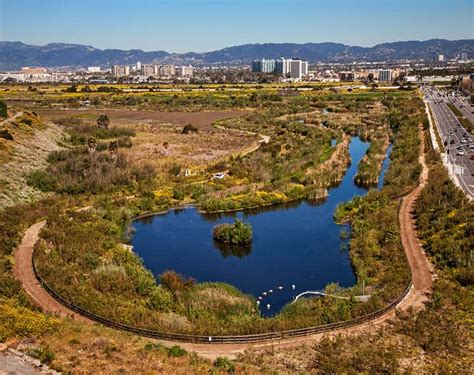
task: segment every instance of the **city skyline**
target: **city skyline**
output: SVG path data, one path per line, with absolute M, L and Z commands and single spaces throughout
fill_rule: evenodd
M 405 40 L 448 39 L 470 39 L 474 37 L 472 28 L 473 6 L 470 0 L 422 0 L 415 4 L 407 0 L 388 0 L 383 2 L 371 0 L 353 1 L 346 0 L 328 1 L 295 0 L 290 5 L 283 0 L 265 1 L 254 4 L 248 0 L 235 1 L 219 0 L 192 1 L 186 0 L 153 2 L 149 0 L 135 2 L 124 0 L 95 2 L 87 0 L 78 5 L 64 0 L 45 0 L 40 2 L 32 0 L 0 0 L 0 40 L 19 41 L 29 44 L 43 45 L 54 42 L 92 45 L 101 49 L 141 49 L 145 51 L 160 50 L 179 53 L 192 51 L 201 52 L 250 43 L 278 43 L 333 42 L 367 47 L 386 42 Z M 18 27 L 18 15 L 23 20 L 23 27 Z

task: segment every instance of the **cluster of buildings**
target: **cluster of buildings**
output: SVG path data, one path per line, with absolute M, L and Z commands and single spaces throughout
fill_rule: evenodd
M 131 75 L 138 76 L 162 78 L 180 78 L 184 79 L 193 77 L 194 72 L 194 68 L 190 66 L 161 65 L 149 64 L 144 64 L 137 62 L 134 66 L 122 65 L 113 65 L 111 68 L 111 73 L 114 78 L 122 77 L 126 77 Z M 88 69 L 95 67 L 89 67 Z
M 308 62 L 300 59 L 288 59 L 282 58 L 277 60 L 271 59 L 265 59 L 257 60 L 253 61 L 252 66 L 252 72 L 257 73 L 275 73 L 290 79 L 294 81 L 300 81 L 308 77 Z
M 330 82 L 346 82 L 363 81 L 370 82 L 389 83 L 401 77 L 404 72 L 400 69 L 392 69 L 385 68 L 381 69 L 374 69 L 340 70 L 327 69 L 321 70 L 316 70 L 309 73 L 308 79 L 309 81 Z
M 41 67 L 22 67 L 20 71 L 6 72 L 0 72 L 0 82 L 6 81 L 21 82 L 30 82 L 34 83 L 47 82 L 69 82 L 73 73 L 69 72 L 53 71 L 49 71 L 45 68 Z
M 127 82 L 131 83 L 152 82 L 165 83 L 169 82 L 178 83 L 216 83 L 275 82 L 354 82 L 381 83 L 385 85 L 398 85 L 404 82 L 418 83 L 431 82 L 444 82 L 449 83 L 455 80 L 472 66 L 474 61 L 468 60 L 468 53 L 463 53 L 442 63 L 422 60 L 412 61 L 407 60 L 395 61 L 367 62 L 315 62 L 309 67 L 307 61 L 298 58 L 262 59 L 253 61 L 250 70 L 248 65 L 244 66 L 212 66 L 195 68 L 190 65 L 174 65 L 170 63 L 163 64 L 149 63 L 145 64 L 138 62 L 133 65 L 113 65 L 108 69 L 98 66 L 90 66 L 84 69 L 69 69 L 65 68 L 47 69 L 43 67 L 23 67 L 19 70 L 15 71 L 0 72 L 0 82 L 26 82 L 37 83 L 46 82 L 69 83 L 100 83 Z M 438 59 L 445 59 L 441 54 Z M 472 82 L 466 78 L 464 82 Z
M 463 52 L 456 56 L 454 60 L 456 60 L 460 62 L 469 62 L 468 54 L 465 52 Z M 438 57 L 438 62 L 443 63 L 447 61 L 446 56 L 442 54 L 439 54 Z

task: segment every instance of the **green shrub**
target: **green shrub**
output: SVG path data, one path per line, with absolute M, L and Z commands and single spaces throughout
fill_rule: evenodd
M 147 302 L 147 306 L 154 310 L 161 311 L 165 311 L 170 310 L 173 306 L 173 297 L 169 290 L 168 290 L 163 287 L 159 286 L 154 288 Z
M 221 242 L 228 244 L 232 244 L 237 245 L 247 244 L 251 243 L 253 234 L 251 225 L 247 223 L 244 223 L 238 220 L 237 220 L 232 224 L 221 224 L 214 227 L 213 231 L 214 239 Z
M 198 128 L 191 124 L 188 124 L 183 128 L 182 133 L 183 134 L 197 133 L 198 132 Z
M 187 353 L 187 351 L 178 345 L 174 345 L 168 349 L 168 356 L 173 357 L 181 357 L 186 355 Z
M 7 110 L 7 106 L 5 102 L 2 100 L 0 100 L 0 117 L 5 118 L 9 117 L 8 116 Z
M 55 357 L 55 355 L 53 351 L 48 347 L 44 348 L 38 348 L 32 349 L 28 352 L 32 357 L 36 358 L 42 363 L 47 365 L 51 364 Z
M 30 173 L 27 177 L 27 183 L 43 191 L 52 191 L 69 194 L 92 193 L 98 193 L 104 191 L 112 191 L 122 186 L 132 186 L 137 182 L 152 179 L 155 174 L 154 168 L 149 165 L 140 165 L 131 163 L 125 154 L 119 152 L 114 156 L 106 152 L 90 152 L 85 146 L 67 150 L 53 151 L 48 157 L 49 166 L 44 170 L 37 170 Z
M 173 189 L 173 198 L 180 201 L 184 199 L 185 198 L 185 194 L 183 190 L 178 188 L 174 188 L 176 189 Z
M 214 366 L 219 369 L 227 371 L 229 373 L 234 373 L 235 371 L 235 367 L 234 363 L 227 358 L 225 357 L 218 357 L 214 362 Z

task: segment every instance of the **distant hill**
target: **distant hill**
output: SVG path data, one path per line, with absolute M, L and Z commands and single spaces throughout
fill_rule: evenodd
M 149 62 L 160 59 L 168 55 L 166 51 L 159 51 L 145 52 L 141 50 L 127 50 L 109 49 L 101 50 L 90 46 L 74 44 L 53 43 L 42 46 L 29 45 L 19 42 L 0 42 L 0 70 L 11 70 L 18 69 L 24 66 L 63 67 L 109 66 L 115 64 L 134 64 L 138 61 Z
M 414 59 L 435 60 L 439 54 L 444 54 L 448 59 L 465 52 L 474 59 L 474 39 L 452 41 L 440 39 L 433 39 L 425 41 L 406 41 L 380 44 L 370 47 L 350 46 L 338 43 L 306 43 L 302 44 L 290 43 L 247 44 L 204 53 L 197 53 L 193 52 L 180 54 L 157 51 L 146 52 L 138 49 L 128 50 L 108 49 L 102 50 L 89 46 L 74 44 L 53 43 L 42 46 L 29 45 L 19 42 L 0 42 L 0 70 L 14 70 L 26 66 L 61 67 L 82 67 L 98 65 L 105 67 L 114 64 L 133 64 L 138 61 L 143 63 L 158 62 L 169 62 L 179 64 L 208 65 L 224 64 L 228 65 L 249 64 L 252 60 L 261 58 L 298 57 L 313 62 L 319 61 L 326 62 L 383 61 L 407 59 Z

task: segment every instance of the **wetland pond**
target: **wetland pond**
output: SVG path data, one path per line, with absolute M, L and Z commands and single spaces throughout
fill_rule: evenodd
M 165 214 L 160 214 L 139 219 L 132 222 L 133 235 L 131 243 L 135 251 L 143 260 L 144 264 L 157 278 L 164 270 L 172 270 L 201 282 L 223 282 L 231 284 L 243 291 L 256 297 L 263 296 L 260 307 L 262 315 L 267 316 L 275 314 L 298 294 L 310 290 L 321 290 L 329 283 L 337 283 L 344 288 L 354 285 L 356 278 L 346 249 L 348 240 L 340 237 L 341 229 L 349 230 L 347 226 L 335 224 L 333 217 L 334 211 L 339 203 L 348 201 L 355 196 L 367 194 L 368 189 L 353 184 L 358 165 L 370 144 L 362 141 L 357 137 L 353 137 L 349 148 L 352 162 L 340 184 L 330 190 L 326 200 L 317 204 L 301 201 L 254 210 L 249 210 L 226 214 L 202 214 L 194 207 L 172 210 Z M 235 218 L 249 222 L 253 229 L 253 239 L 251 247 L 224 247 L 214 242 L 212 230 L 215 225 L 227 222 L 233 222 Z M 382 184 L 384 175 L 389 163 L 390 147 L 381 174 L 379 189 Z M 262 296 L 272 288 L 272 293 Z

